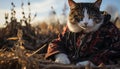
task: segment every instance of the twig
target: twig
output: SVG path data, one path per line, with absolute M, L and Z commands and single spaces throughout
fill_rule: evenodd
M 46 44 L 45 44 L 37 50 L 33 52 L 33 53 L 28 56 L 29 57 L 33 56 L 35 54 L 41 50 L 46 47 Z

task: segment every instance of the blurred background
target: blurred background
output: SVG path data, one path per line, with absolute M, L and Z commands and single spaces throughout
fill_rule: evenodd
M 11 3 L 13 2 L 15 6 L 16 15 L 15 15 L 18 21 L 20 21 L 21 17 L 22 19 L 22 13 L 20 13 L 24 10 L 26 16 L 29 15 L 30 12 L 31 16 L 33 16 L 33 21 L 32 19 L 31 24 L 36 25 L 39 23 L 45 22 L 49 24 L 50 23 L 54 23 L 58 22 L 59 19 L 59 23 L 62 24 L 66 23 L 67 17 L 69 11 L 69 7 L 67 1 L 68 0 L 6 0 L 8 1 L 4 0 L 0 0 L 0 27 L 3 27 L 5 22 L 5 13 L 8 13 L 8 16 L 11 17 L 11 10 L 12 8 Z M 111 14 L 112 15 L 112 19 L 110 20 L 114 21 L 115 19 L 115 18 L 120 16 L 120 8 L 119 6 L 120 0 L 103 0 L 102 3 L 101 7 L 101 11 L 105 11 L 104 10 Z M 75 0 L 73 1 L 80 2 L 94 2 L 97 0 Z M 29 7 L 28 6 L 28 2 L 30 2 L 31 3 Z M 36 15 L 35 19 L 34 16 L 34 15 Z M 23 6 L 23 10 L 22 8 Z M 9 21 L 9 18 L 8 19 Z
M 39 66 L 39 64 L 44 62 L 44 54 L 46 53 L 48 44 L 53 40 L 53 39 L 58 38 L 64 29 L 66 29 L 67 18 L 69 13 L 69 7 L 67 1 L 69 0 L 0 0 L 0 69 L 39 69 L 39 67 L 43 67 L 50 63 L 51 62 L 47 63 L 46 62 L 45 60 L 45 65 L 42 64 L 43 66 Z M 120 10 L 119 6 L 120 0 L 103 0 L 100 11 L 107 11 L 112 16 L 111 20 L 120 30 Z M 95 2 L 95 0 L 75 0 L 73 1 L 80 2 Z M 113 68 L 116 66 L 110 68 L 118 69 L 120 68 Z M 42 60 L 42 62 L 39 62 L 37 61 Z M 50 66 L 48 65 L 48 69 Z
M 40 55 L 40 54 L 46 53 L 48 44 L 54 39 L 58 37 L 63 30 L 66 29 L 67 18 L 69 13 L 69 7 L 67 1 L 69 0 L 0 0 L 0 59 L 0 69 L 20 69 L 19 67 L 20 65 L 22 69 L 34 69 L 32 68 L 37 69 L 40 67 L 38 61 L 35 61 L 41 59 L 43 62 L 44 55 Z M 111 20 L 117 27 L 120 31 L 120 10 L 119 3 L 120 5 L 120 0 L 103 0 L 100 11 L 107 11 L 112 16 Z M 80 2 L 94 2 L 97 0 L 75 0 L 73 1 Z M 46 65 L 45 65 L 41 67 L 46 67 Z M 16 59 L 18 59 L 17 61 L 16 63 Z M 32 63 L 31 61 L 32 58 Z

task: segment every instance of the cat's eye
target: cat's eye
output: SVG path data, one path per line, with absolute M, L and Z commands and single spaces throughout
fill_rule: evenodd
M 82 17 L 78 17 L 77 15 L 75 16 L 74 17 L 75 21 L 77 21 L 78 22 L 83 20 L 83 18 Z
M 75 18 L 75 19 L 77 22 L 82 21 L 83 18 L 77 18 L 79 17 Z
M 76 14 L 76 16 L 74 16 L 75 21 L 79 22 L 79 18 Z
M 82 21 L 83 19 L 84 18 L 79 18 L 79 21 Z
M 76 16 L 75 14 L 74 18 L 78 18 L 77 14 Z
M 94 18 L 95 23 L 98 23 L 102 20 L 98 18 Z

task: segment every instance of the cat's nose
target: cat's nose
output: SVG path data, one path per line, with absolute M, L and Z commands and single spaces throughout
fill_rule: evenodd
M 84 23 L 86 27 L 88 24 L 87 22 Z

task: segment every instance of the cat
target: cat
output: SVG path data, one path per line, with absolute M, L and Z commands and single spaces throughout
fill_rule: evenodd
M 54 60 L 54 61 L 58 63 L 69 64 L 73 62 L 78 66 L 82 65 L 84 66 L 90 63 L 92 67 L 93 66 L 98 65 L 101 63 L 103 63 L 108 64 L 111 60 L 113 55 L 116 55 L 116 57 L 120 56 L 115 54 L 120 54 L 120 52 L 117 50 L 120 50 L 120 39 L 119 35 L 120 33 L 116 27 L 109 21 L 110 19 L 110 15 L 108 14 L 104 14 L 104 13 L 100 11 L 100 7 L 102 2 L 102 0 L 97 0 L 96 2 L 90 3 L 76 3 L 76 2 L 72 0 L 68 0 L 69 8 L 70 6 L 70 11 L 67 23 L 67 25 L 66 29 L 63 34 L 58 37 L 59 38 L 54 40 L 49 44 L 47 53 L 45 57 L 46 58 L 50 58 Z M 116 48 L 112 50 L 111 48 Z M 108 59 L 108 55 L 109 57 L 111 59 Z M 104 55 L 101 55 L 102 54 Z
M 104 18 L 100 12 L 99 9 L 102 1 L 100 0 L 98 0 L 94 3 L 77 3 L 72 0 L 68 0 L 69 5 L 70 7 L 70 11 L 67 25 L 68 25 L 69 30 L 76 33 L 76 32 L 80 32 L 80 31 L 84 30 L 85 34 L 86 33 L 92 32 L 98 30 L 101 25 L 102 25 Z M 65 58 L 68 56 L 62 53 L 57 55 L 56 54 L 56 58 L 55 62 L 63 63 L 66 64 L 70 64 L 70 62 L 68 58 Z M 83 65 L 91 63 L 92 66 L 94 66 L 94 64 L 88 61 L 83 61 L 85 62 L 79 62 L 75 65 Z

